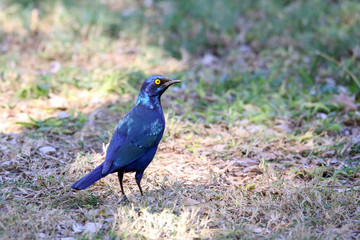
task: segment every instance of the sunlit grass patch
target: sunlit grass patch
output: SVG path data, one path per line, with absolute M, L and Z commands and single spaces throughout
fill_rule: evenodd
M 180 214 L 176 214 L 170 209 L 166 209 L 159 212 L 150 212 L 146 209 L 135 210 L 133 205 L 130 207 L 119 208 L 114 217 L 113 227 L 112 231 L 118 236 L 130 238 L 135 238 L 139 237 L 147 239 L 148 238 L 184 239 L 198 236 L 200 237 L 205 235 L 207 224 L 209 220 L 200 216 L 198 210 L 194 209 L 186 210 Z

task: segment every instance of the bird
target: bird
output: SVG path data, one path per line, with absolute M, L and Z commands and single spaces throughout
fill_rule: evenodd
M 124 173 L 135 172 L 135 179 L 142 196 L 144 195 L 140 184 L 144 171 L 153 159 L 157 150 L 160 141 L 163 135 L 165 127 L 165 120 L 161 102 L 161 96 L 171 85 L 182 82 L 181 80 L 173 79 L 160 75 L 154 75 L 146 79 L 143 83 L 141 88 L 135 105 L 123 119 L 119 122 L 107 148 L 104 162 L 99 165 L 92 171 L 72 185 L 71 188 L 77 190 L 82 190 L 87 188 L 102 178 L 112 173 L 117 173 L 123 197 L 123 201 L 127 199 L 123 186 L 123 177 Z

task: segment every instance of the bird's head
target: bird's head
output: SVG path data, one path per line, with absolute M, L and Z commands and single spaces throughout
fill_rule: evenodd
M 171 84 L 182 82 L 179 80 L 171 79 L 161 75 L 155 75 L 146 79 L 142 86 L 141 91 L 145 92 L 150 97 L 156 96 L 160 97 L 166 90 Z

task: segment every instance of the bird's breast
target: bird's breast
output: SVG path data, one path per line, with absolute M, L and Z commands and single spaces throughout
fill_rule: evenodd
M 127 136 L 131 136 L 137 143 L 141 139 L 145 138 L 149 138 L 154 140 L 156 144 L 161 138 L 165 128 L 165 121 L 163 113 L 161 108 L 156 108 L 152 109 L 142 106 L 136 106 L 132 111 L 131 116 L 131 120 L 129 119 L 127 123 L 127 127 L 128 131 Z
M 153 136 L 160 135 L 164 130 L 164 123 L 159 119 L 157 119 L 151 123 L 150 126 L 144 126 L 148 129 L 144 129 L 148 136 Z

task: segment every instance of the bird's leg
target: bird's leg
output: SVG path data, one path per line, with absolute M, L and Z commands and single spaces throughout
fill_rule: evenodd
M 119 172 L 118 170 L 118 177 L 120 184 L 121 190 L 123 195 L 125 195 L 122 182 L 123 180 L 124 170 L 120 170 Z
M 135 178 L 136 180 L 136 182 L 138 186 L 142 196 L 143 196 L 143 193 L 140 183 L 141 180 L 143 175 L 143 171 L 141 172 L 136 172 Z
M 120 184 L 121 189 L 123 196 L 123 197 L 121 201 L 122 202 L 127 200 L 127 198 L 124 191 L 123 186 L 122 180 L 123 181 L 124 170 L 120 170 L 119 172 L 118 170 L 118 177 Z

